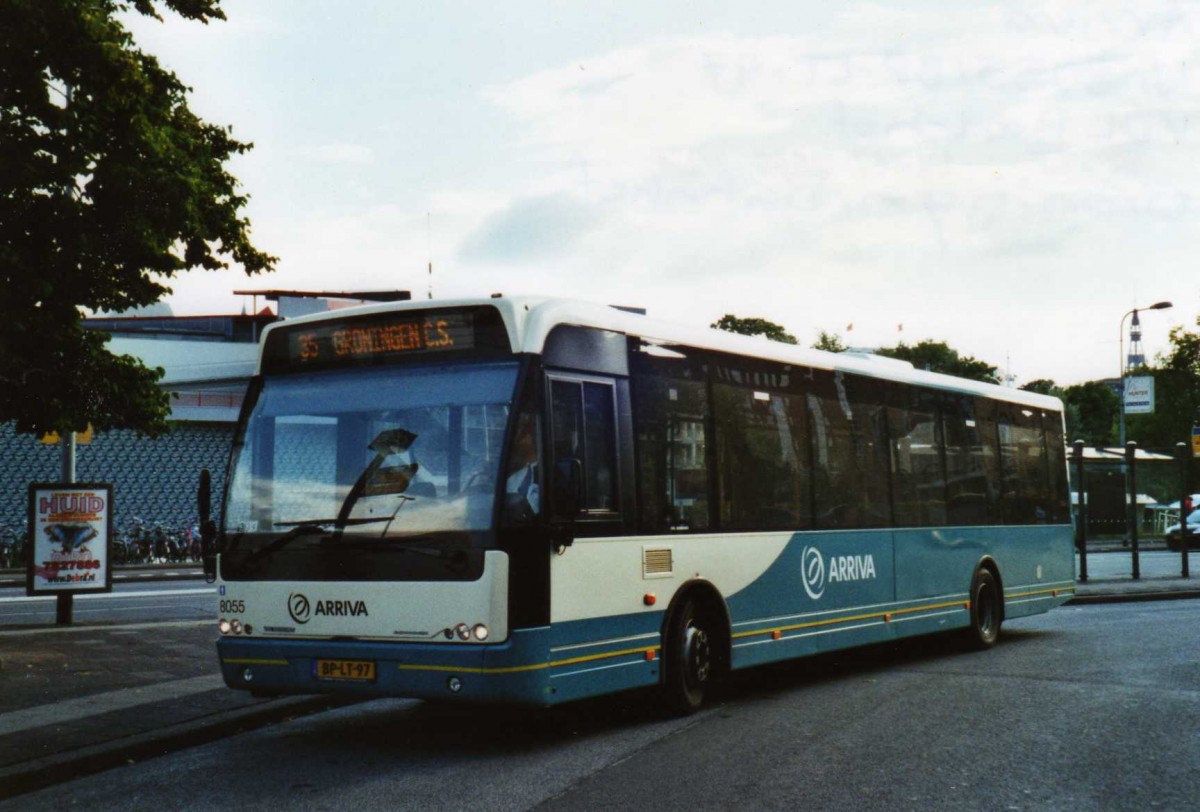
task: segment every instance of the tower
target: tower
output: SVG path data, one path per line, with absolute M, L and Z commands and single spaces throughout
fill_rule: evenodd
M 1141 330 L 1138 310 L 1133 310 L 1130 328 L 1130 338 L 1126 360 L 1126 371 L 1137 369 L 1145 365 L 1145 358 L 1141 343 Z

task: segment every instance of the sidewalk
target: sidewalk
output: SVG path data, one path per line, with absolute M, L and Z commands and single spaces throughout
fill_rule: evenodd
M 0 800 L 57 783 L 290 718 L 350 703 L 346 700 L 320 697 L 260 699 L 226 688 L 216 669 L 215 628 L 212 621 L 0 629 Z
M 218 739 L 245 730 L 355 702 L 347 698 L 311 697 L 259 699 L 225 688 L 216 668 L 215 629 L 211 620 L 116 625 L 77 625 L 69 627 L 0 628 L 0 800 L 74 778 Z M 1166 563 L 1148 562 L 1155 573 L 1135 582 L 1127 577 L 1096 577 L 1102 572 L 1119 572 L 1130 557 L 1089 553 L 1089 563 L 1095 560 L 1093 580 L 1078 584 L 1075 603 L 1159 600 L 1183 597 L 1200 598 L 1200 572 L 1188 579 L 1169 576 Z M 1194 569 L 1200 571 L 1200 558 L 1197 554 Z

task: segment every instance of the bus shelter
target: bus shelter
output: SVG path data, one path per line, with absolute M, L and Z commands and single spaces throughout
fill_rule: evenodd
M 1132 441 L 1123 448 L 1089 448 L 1081 441 L 1075 441 L 1069 455 L 1071 488 L 1076 530 L 1076 544 L 1080 557 L 1080 581 L 1087 581 L 1087 539 L 1117 539 L 1131 552 L 1133 578 L 1140 578 L 1139 554 L 1143 535 L 1162 541 L 1168 527 L 1180 522 L 1188 505 L 1200 505 L 1200 494 L 1190 494 L 1188 478 L 1190 448 L 1182 442 L 1169 451 L 1141 449 Z M 1181 569 L 1183 577 L 1188 577 L 1188 543 L 1181 544 Z

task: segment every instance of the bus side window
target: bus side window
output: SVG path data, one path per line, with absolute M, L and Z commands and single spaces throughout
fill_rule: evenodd
M 936 397 L 929 390 L 899 389 L 895 403 L 888 408 L 889 427 L 893 456 L 893 489 L 895 527 L 942 526 L 946 524 L 946 479 L 944 467 L 944 437 L 938 414 Z
M 639 528 L 644 532 L 655 533 L 706 529 L 710 526 L 707 430 L 708 401 L 703 368 L 682 359 L 654 358 L 637 352 L 633 357 L 640 368 L 634 377 L 634 407 L 640 506 Z
M 1004 481 L 1004 491 L 1002 495 L 1002 514 L 1007 524 L 1043 524 L 1049 522 L 1052 509 L 1052 489 L 1045 444 L 1041 412 L 1015 405 L 1007 408 L 1007 413 L 1000 421 L 1001 458 Z
M 585 381 L 553 379 L 551 383 L 552 441 L 553 462 L 556 467 L 565 462 L 577 461 L 583 470 L 581 508 L 587 512 L 613 512 L 617 510 L 614 390 L 610 384 Z

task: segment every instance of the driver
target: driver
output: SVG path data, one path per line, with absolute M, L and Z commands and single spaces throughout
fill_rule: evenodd
M 519 420 L 506 482 L 507 503 L 511 506 L 515 503 L 518 508 L 524 508 L 523 503 L 528 505 L 529 516 L 537 515 L 540 511 L 540 474 L 537 455 L 536 432 L 536 422 L 532 415 L 522 414 Z

